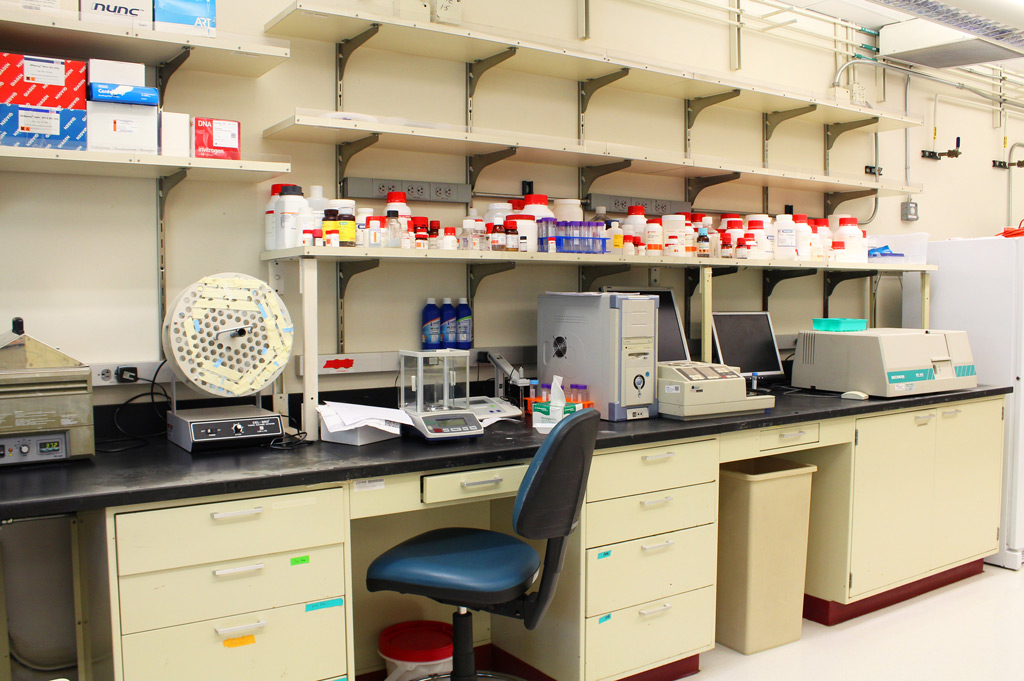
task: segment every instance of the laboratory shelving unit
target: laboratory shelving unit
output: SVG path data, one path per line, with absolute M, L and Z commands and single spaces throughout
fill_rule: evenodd
M 280 288 L 281 267 L 293 262 L 298 263 L 302 313 L 303 351 L 300 369 L 303 389 L 302 421 L 311 438 L 317 437 L 305 424 L 317 423 L 320 364 L 317 311 L 319 307 L 318 266 L 321 261 L 337 265 L 339 301 L 343 301 L 347 285 L 356 274 L 377 268 L 381 262 L 463 264 L 466 268 L 467 293 L 471 305 L 481 281 L 488 276 L 513 269 L 519 264 L 579 267 L 579 291 L 588 291 L 599 278 L 629 271 L 632 267 L 685 269 L 684 315 L 688 329 L 690 300 L 699 286 L 701 297 L 701 318 L 702 361 L 711 361 L 711 321 L 713 281 L 715 277 L 736 273 L 744 268 L 762 271 L 762 303 L 767 310 L 768 299 L 778 284 L 788 279 L 824 273 L 823 298 L 824 316 L 828 316 L 828 298 L 842 281 L 915 272 L 921 273 L 923 329 L 928 327 L 930 273 L 936 269 L 935 265 L 917 264 L 888 265 L 869 263 L 846 263 L 826 264 L 822 262 L 715 259 L 664 256 L 658 257 L 637 256 L 623 257 L 610 254 L 536 253 L 346 248 L 328 247 L 298 247 L 264 252 L 260 258 L 268 263 L 271 285 Z M 872 286 L 869 305 L 874 310 L 874 290 Z M 281 401 L 276 408 L 284 408 L 283 396 L 277 396 Z
M 177 68 L 249 77 L 261 76 L 290 57 L 290 45 L 285 41 L 222 34 L 212 37 L 140 29 L 132 25 L 80 20 L 76 12 L 47 12 L 22 10 L 0 1 L 0 33 L 3 37 L 3 50 L 8 51 L 79 58 L 97 58 L 138 62 L 157 67 L 164 82 Z

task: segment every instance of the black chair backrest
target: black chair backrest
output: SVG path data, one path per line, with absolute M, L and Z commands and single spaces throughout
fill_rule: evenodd
M 589 474 L 599 426 L 600 414 L 596 409 L 584 409 L 567 417 L 555 425 L 534 457 L 521 485 L 515 504 L 513 523 L 515 531 L 522 536 L 531 539 L 550 539 L 568 536 L 578 523 Z

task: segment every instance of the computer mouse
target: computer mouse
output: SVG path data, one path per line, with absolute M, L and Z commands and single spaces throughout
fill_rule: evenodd
M 869 395 L 861 391 L 849 391 L 842 393 L 840 397 L 843 399 L 856 400 L 865 400 L 869 399 Z

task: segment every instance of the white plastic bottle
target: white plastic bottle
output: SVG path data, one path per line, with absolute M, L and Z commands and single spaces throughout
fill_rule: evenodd
M 820 237 L 818 224 L 815 224 L 810 227 L 811 231 L 810 240 L 810 250 L 808 259 L 814 261 L 820 261 L 824 260 L 824 255 L 825 251 Z M 813 222 L 817 223 L 817 219 Z
M 666 246 L 670 238 L 675 236 L 681 252 L 675 255 L 682 255 L 684 234 L 686 230 L 687 220 L 684 215 L 674 214 L 669 214 L 662 217 L 663 234 Z
M 659 257 L 663 255 L 664 241 L 664 233 L 660 218 L 653 218 L 647 221 L 645 228 L 645 232 L 646 256 Z
M 742 218 L 728 218 L 724 220 L 725 223 L 726 233 L 731 236 L 734 247 L 738 245 L 738 239 L 743 238 L 746 231 L 744 227 Z
M 505 217 L 509 214 L 513 213 L 513 208 L 512 203 L 492 203 L 488 204 L 488 209 L 483 219 L 485 224 L 504 224 Z
M 387 211 L 397 211 L 398 220 L 402 228 L 396 232 L 389 229 L 389 238 L 386 246 L 393 248 L 401 248 L 401 235 L 408 231 L 411 220 L 411 211 L 406 202 L 406 196 L 405 192 L 388 192 L 387 197 L 387 203 L 385 209 L 385 215 L 388 215 Z
M 373 215 L 373 208 L 358 208 L 356 212 L 356 224 L 357 228 L 356 239 L 356 247 L 367 247 L 369 243 L 368 235 L 369 237 L 368 226 L 368 218 Z
M 768 260 L 774 258 L 775 232 L 771 217 L 766 214 L 753 214 L 748 217 L 748 230 L 750 225 L 751 221 L 760 221 L 764 234 L 757 234 L 759 254 L 757 258 Z
M 845 247 L 841 259 L 837 262 L 867 262 L 867 255 L 863 235 L 857 224 L 857 219 L 853 217 L 844 217 L 839 219 L 839 227 L 833 236 L 833 242 L 843 242 Z
M 337 207 L 331 205 L 330 200 L 324 197 L 323 186 L 313 184 L 310 188 L 310 195 L 308 199 L 309 206 L 313 211 L 316 218 L 322 221 L 324 212 L 328 207 Z
M 320 226 L 317 222 L 314 212 L 308 205 L 299 209 L 297 221 L 297 227 L 299 232 L 300 244 L 303 246 L 310 246 L 314 245 L 314 238 L 313 236 L 314 230 Z
M 300 245 L 301 239 L 298 224 L 298 216 L 301 209 L 308 206 L 307 200 L 303 197 L 302 188 L 296 185 L 287 185 L 283 187 L 275 205 L 276 247 L 280 249 L 296 247 Z
M 647 219 L 644 213 L 644 207 L 639 205 L 628 206 L 628 215 L 621 225 L 624 231 L 624 235 L 629 236 L 638 237 L 634 241 L 634 246 L 639 246 L 642 242 L 646 229 Z
M 796 226 L 791 215 L 785 214 L 776 216 L 775 224 L 776 234 L 774 254 L 774 259 L 782 261 L 791 261 L 797 259 Z
M 764 241 L 763 228 L 760 220 L 752 220 L 748 222 L 748 230 L 745 234 L 745 240 L 747 248 L 747 259 L 762 259 L 763 255 L 761 249 L 761 245 Z
M 608 245 L 609 250 L 614 256 L 621 257 L 623 253 L 623 244 L 624 232 L 619 221 L 612 220 L 610 227 L 605 232 L 606 236 L 609 240 Z
M 796 232 L 796 238 L 797 260 L 813 260 L 812 251 L 813 232 L 808 223 L 807 215 L 798 214 L 793 216 Z
M 265 208 L 265 250 L 274 250 L 277 246 L 277 232 L 275 214 L 275 206 L 278 200 L 280 192 L 284 184 L 273 184 L 271 188 L 271 196 Z
M 553 202 L 553 217 L 558 221 L 584 221 L 584 213 L 580 199 L 555 199 Z M 529 210 L 529 202 L 527 202 L 526 210 Z

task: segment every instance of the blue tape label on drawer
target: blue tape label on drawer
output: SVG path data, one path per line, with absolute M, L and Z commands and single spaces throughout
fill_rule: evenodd
M 599 552 L 597 555 L 597 559 L 603 559 L 611 556 L 611 550 L 607 550 L 605 551 Z
M 310 612 L 335 607 L 339 607 L 344 605 L 344 598 L 336 598 L 314 603 L 309 603 L 305 605 L 305 612 Z
M 602 624 L 608 621 L 612 618 L 612 614 L 608 614 L 601 616 L 598 620 L 598 624 Z

